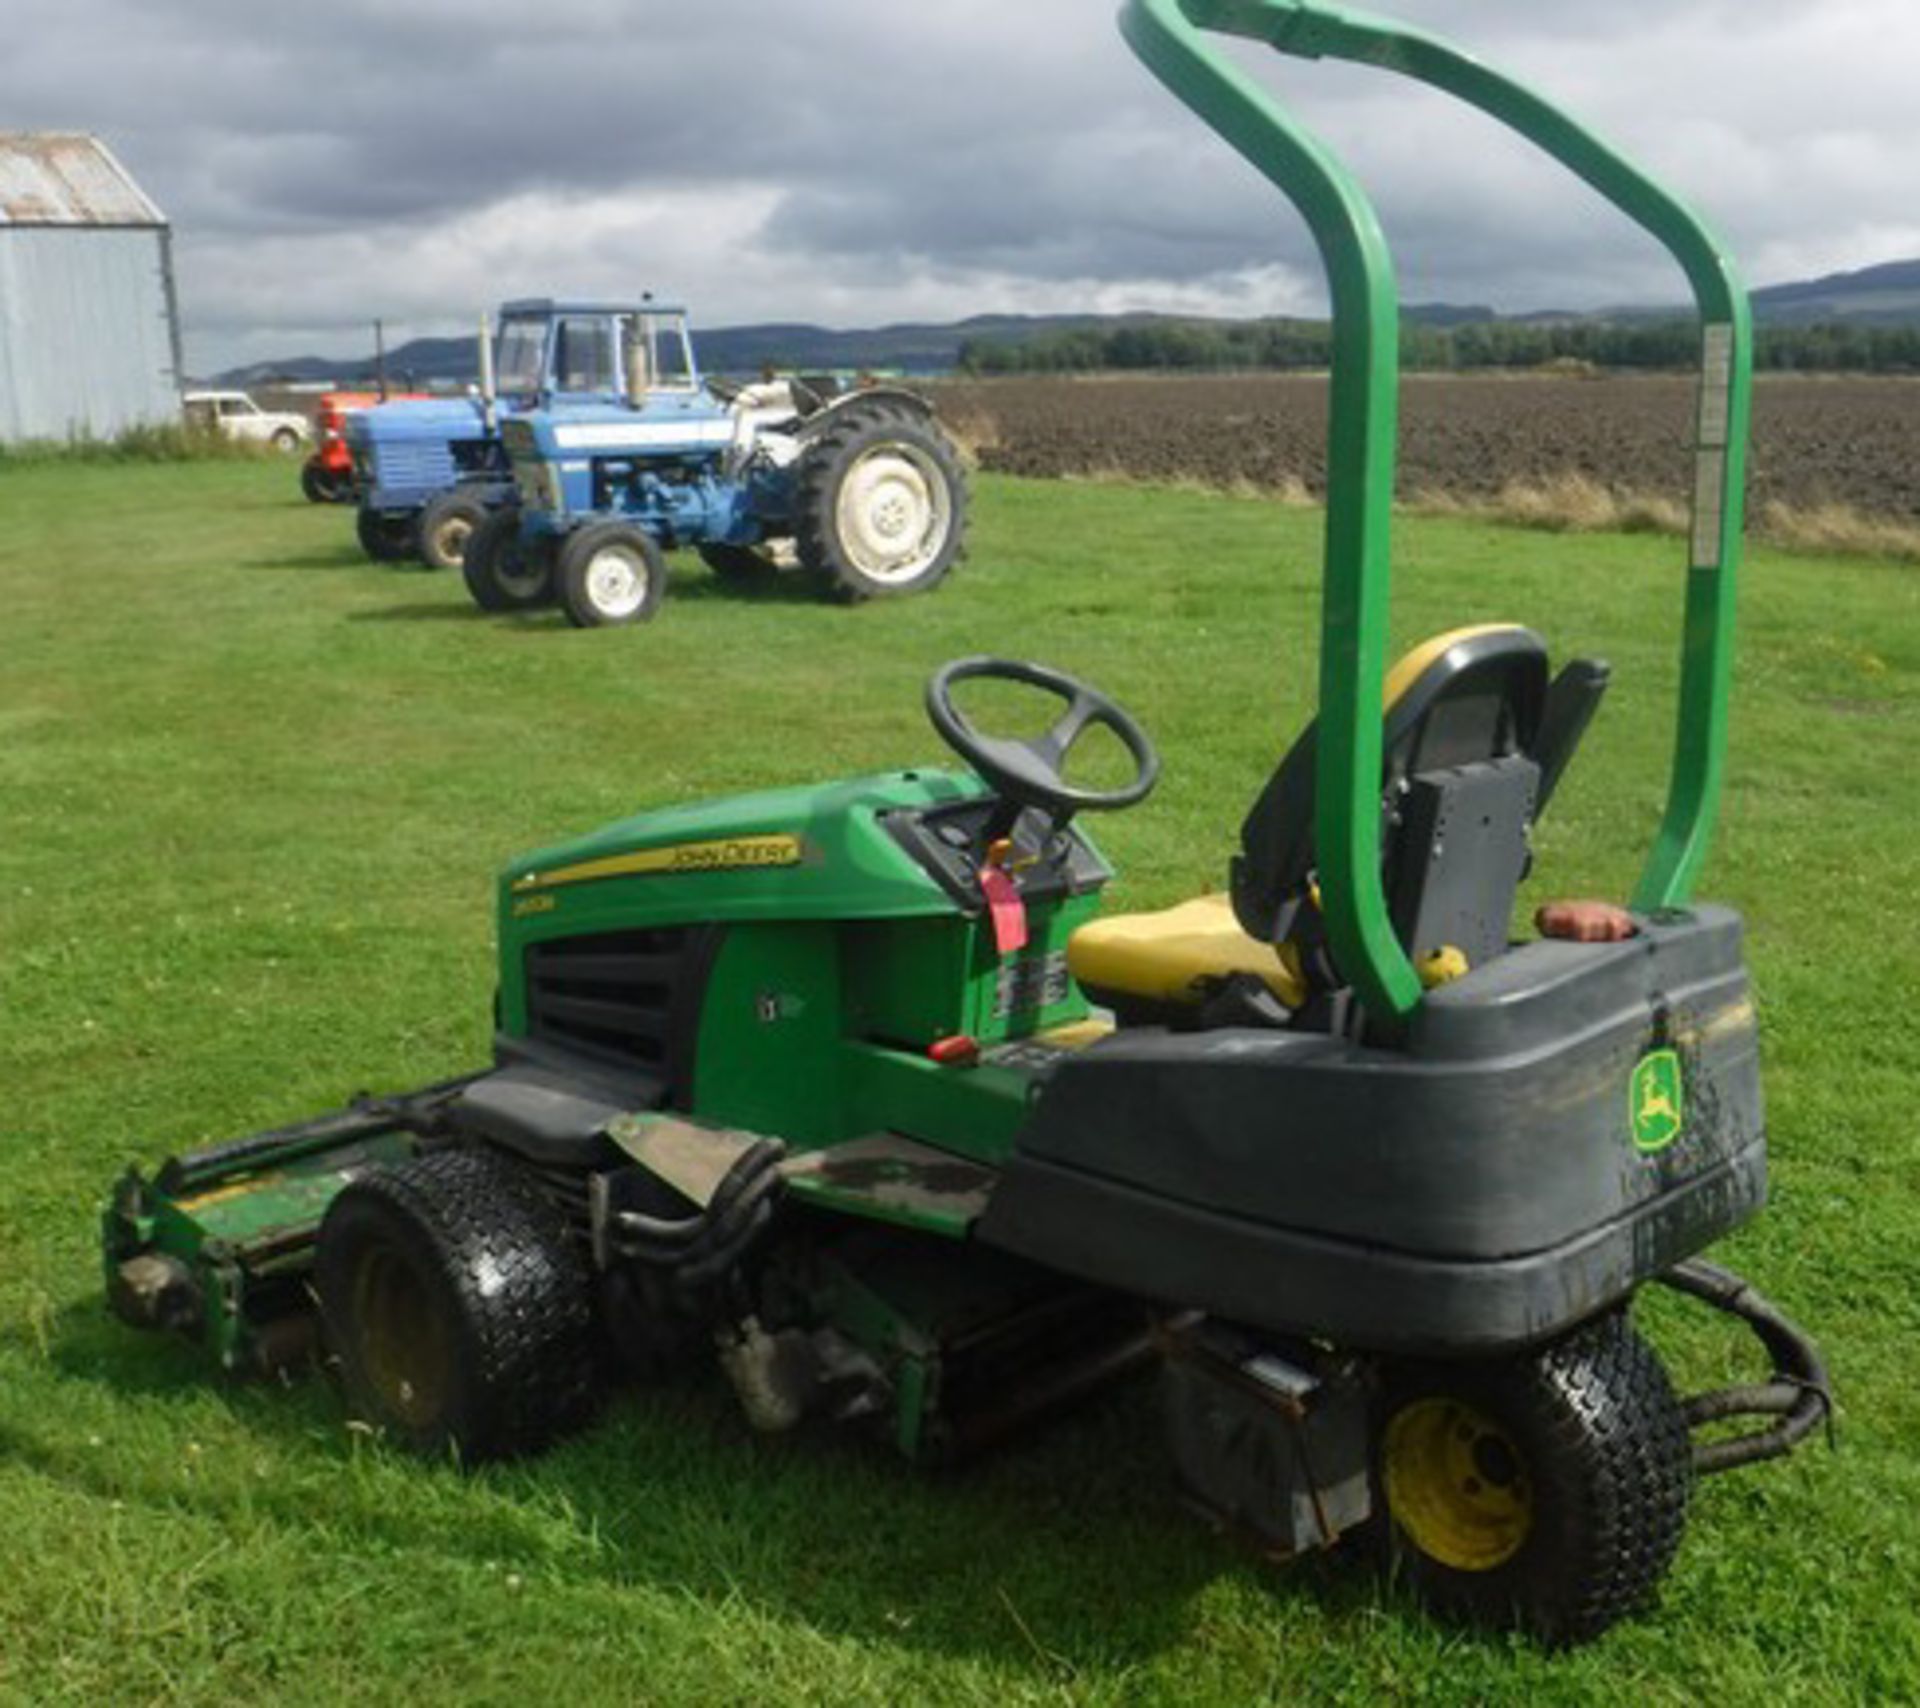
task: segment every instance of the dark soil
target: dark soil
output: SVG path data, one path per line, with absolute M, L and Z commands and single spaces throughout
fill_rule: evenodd
M 942 413 L 976 446 L 986 469 L 1033 476 L 1113 473 L 1153 480 L 1189 478 L 1220 485 L 1301 483 L 1317 494 L 1323 487 L 1327 387 L 1320 376 L 1246 375 L 954 381 L 937 387 Z M 1508 485 L 1579 473 L 1619 491 L 1686 499 L 1694 386 L 1685 376 L 1411 376 L 1403 387 L 1400 491 L 1489 497 Z M 1920 379 L 1767 377 L 1756 386 L 1751 502 L 1809 506 L 1838 501 L 1875 516 L 1920 519 Z

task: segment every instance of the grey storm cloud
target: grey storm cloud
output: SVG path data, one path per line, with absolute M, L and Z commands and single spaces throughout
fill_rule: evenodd
M 815 319 L 836 324 L 1085 307 L 1293 313 L 1319 305 L 1318 272 L 1302 227 L 1282 202 L 1134 64 L 1113 27 L 1111 0 L 979 0 L 952 8 L 885 0 L 705 0 L 701 5 L 564 0 L 511 9 L 440 0 L 337 0 L 325 7 L 72 0 L 18 18 L 0 72 L 0 125 L 94 129 L 107 137 L 174 221 L 190 359 L 205 367 L 252 355 L 359 349 L 375 313 L 407 332 L 446 331 L 507 294 L 650 287 L 689 299 L 704 321 Z M 1647 159 L 1715 217 L 1761 281 L 1920 253 L 1909 182 L 1920 126 L 1909 85 L 1920 28 L 1911 0 L 1618 0 L 1404 0 L 1397 10 L 1519 70 Z M 1292 65 L 1247 48 L 1238 57 L 1321 126 L 1378 195 L 1409 297 L 1531 307 L 1674 299 L 1678 288 L 1661 261 L 1586 194 L 1485 124 L 1399 82 L 1349 67 Z

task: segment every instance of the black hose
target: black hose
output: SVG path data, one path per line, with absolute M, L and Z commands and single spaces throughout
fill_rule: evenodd
M 1766 1383 L 1735 1385 L 1685 1399 L 1682 1409 L 1689 1428 L 1737 1417 L 1772 1417 L 1780 1420 L 1766 1428 L 1694 1446 L 1694 1470 L 1702 1476 L 1785 1455 L 1831 1417 L 1834 1405 L 1826 1365 L 1809 1337 L 1738 1274 L 1704 1259 L 1692 1257 L 1658 1277 L 1665 1284 L 1743 1321 L 1763 1344 L 1775 1364 L 1773 1378 Z
M 775 1197 L 786 1183 L 778 1168 L 786 1149 L 778 1140 L 762 1139 L 747 1147 L 722 1176 L 707 1206 L 684 1218 L 665 1218 L 627 1209 L 610 1217 L 610 1232 L 616 1249 L 626 1258 L 666 1271 L 673 1287 L 684 1295 L 708 1285 L 731 1269 L 772 1221 Z

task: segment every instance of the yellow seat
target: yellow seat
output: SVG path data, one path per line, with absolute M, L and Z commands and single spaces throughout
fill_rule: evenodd
M 1107 916 L 1076 929 L 1068 945 L 1069 968 L 1077 980 L 1093 989 L 1168 1004 L 1195 1005 L 1233 974 L 1257 976 L 1286 1007 L 1297 1008 L 1306 999 L 1306 985 L 1290 952 L 1255 940 L 1241 928 L 1225 892 L 1195 899 L 1158 912 Z

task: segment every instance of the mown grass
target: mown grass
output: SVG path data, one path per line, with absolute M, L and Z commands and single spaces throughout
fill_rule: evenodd
M 285 464 L 0 468 L 0 1538 L 0 1697 L 24 1701 L 411 1700 L 688 1702 L 1889 1701 L 1920 1697 L 1920 1386 L 1920 1147 L 1913 1118 L 1920 952 L 1913 835 L 1920 820 L 1920 579 L 1885 565 L 1757 552 L 1750 568 L 1726 811 L 1707 890 L 1746 909 L 1763 1010 L 1774 1148 L 1774 1207 L 1725 1251 L 1823 1338 L 1843 1397 L 1839 1450 L 1707 1485 L 1660 1608 L 1568 1656 L 1447 1631 L 1333 1562 L 1267 1568 L 1190 1522 L 1169 1489 L 1150 1386 L 1139 1385 L 980 1467 L 927 1481 L 856 1440 L 754 1440 L 713 1383 L 621 1397 L 596 1429 L 540 1462 L 471 1476 L 405 1461 L 349 1433 L 323 1383 L 243 1387 L 213 1382 L 188 1346 L 136 1336 L 105 1317 L 93 1249 L 97 1202 L 125 1163 L 463 1068 L 486 1048 L 491 873 L 511 853 L 643 805 L 934 757 L 917 695 L 937 661 L 973 649 L 1036 655 L 1091 676 L 1142 714 L 1168 760 L 1156 798 L 1099 826 L 1124 871 L 1115 902 L 1156 905 L 1218 883 L 1243 806 L 1311 704 L 1318 519 L 1311 511 L 1196 494 L 981 480 L 973 563 L 938 597 L 848 611 L 790 595 L 736 596 L 689 561 L 651 630 L 574 634 L 553 617 L 483 618 L 453 579 L 362 562 L 343 514 L 301 504 Z M 1622 894 L 1659 808 L 1674 670 L 1677 548 L 1659 537 L 1549 536 L 1426 517 L 1404 523 L 1398 637 L 1511 613 L 1616 664 L 1616 690 L 1541 835 L 1543 892 Z M 1687 1383 L 1724 1379 L 1745 1349 L 1663 1297 L 1642 1314 Z

